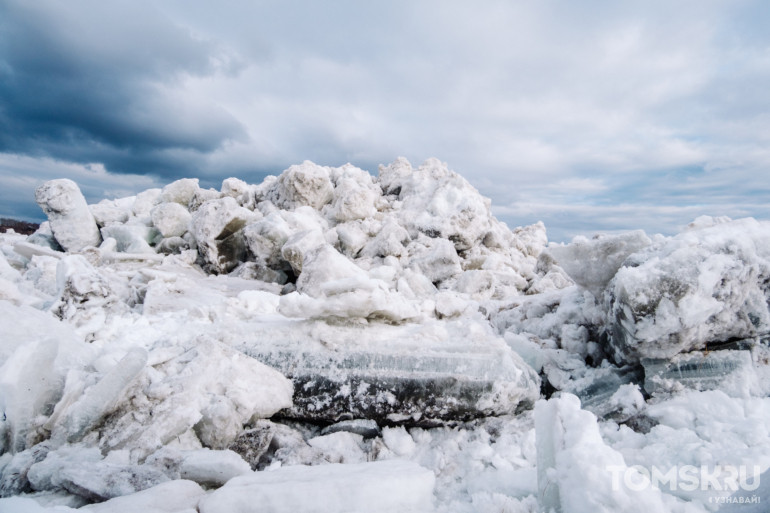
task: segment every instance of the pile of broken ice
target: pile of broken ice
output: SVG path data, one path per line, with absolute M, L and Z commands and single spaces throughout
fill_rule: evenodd
M 205 512 L 272 511 L 566 511 L 707 511 L 731 502 L 760 501 L 760 491 L 710 479 L 710 487 L 635 486 L 648 468 L 750 466 L 752 479 L 770 465 L 770 411 L 767 337 L 770 332 L 770 223 L 700 217 L 677 237 L 648 236 L 641 231 L 548 245 L 543 224 L 510 230 L 491 215 L 489 201 L 439 161 L 429 160 L 417 169 L 401 158 L 372 175 L 350 165 L 330 169 L 306 161 L 254 186 L 230 177 L 217 192 L 188 178 L 129 197 L 87 205 L 76 184 L 65 179 L 46 182 L 35 194 L 49 220 L 30 238 L 8 234 L 0 238 L 0 409 L 0 511 L 195 511 Z

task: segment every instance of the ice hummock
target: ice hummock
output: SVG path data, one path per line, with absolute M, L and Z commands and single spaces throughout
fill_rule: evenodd
M 84 505 L 92 511 L 191 511 L 250 503 L 258 496 L 284 501 L 303 483 L 319 494 L 312 507 L 395 507 L 455 512 L 530 511 L 551 507 L 567 512 L 643 508 L 665 511 L 711 511 L 714 499 L 751 497 L 734 489 L 614 488 L 612 478 L 640 478 L 646 469 L 741 467 L 758 479 L 770 465 L 770 387 L 767 304 L 770 225 L 750 219 L 700 218 L 676 237 L 649 236 L 639 231 L 548 246 L 543 224 L 510 230 L 491 215 L 489 201 L 437 159 L 416 167 L 401 158 L 373 176 L 351 165 L 333 168 L 305 162 L 255 185 L 229 177 L 219 190 L 202 188 L 196 179 L 185 179 L 129 197 L 103 201 L 84 210 L 75 186 L 52 183 L 41 189 L 45 209 L 63 203 L 70 217 L 55 212 L 33 237 L 0 234 L 0 405 L 0 510 L 71 511 Z

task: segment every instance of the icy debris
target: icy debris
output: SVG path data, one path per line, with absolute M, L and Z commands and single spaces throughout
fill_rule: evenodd
M 187 209 L 178 203 L 173 202 L 169 203 L 163 203 L 153 208 L 151 212 L 151 217 L 153 224 L 160 232 L 164 238 L 175 237 L 181 237 L 188 231 L 192 216 Z
M 444 239 L 430 239 L 424 238 L 418 243 L 412 244 L 409 248 L 411 257 L 410 268 L 427 277 L 432 283 L 437 284 L 449 279 L 458 276 L 462 270 L 461 262 L 454 245 L 451 241 Z
M 94 385 L 85 390 L 82 396 L 66 410 L 61 421 L 54 425 L 52 433 L 52 439 L 59 443 L 65 442 L 74 442 L 78 440 L 108 413 L 114 409 L 122 398 L 123 392 L 142 371 L 147 363 L 147 352 L 142 348 L 134 347 L 108 372 Z
M 597 511 L 612 511 L 639 512 L 684 510 L 674 497 L 665 495 L 656 487 L 630 487 L 626 482 L 641 483 L 645 476 L 633 467 L 628 467 L 621 454 L 610 447 L 603 441 L 594 415 L 580 408 L 580 401 L 576 396 L 565 394 L 558 398 L 538 401 L 535 407 L 535 425 L 537 440 L 537 459 L 538 497 L 541 510 L 569 513 L 591 513 Z M 623 478 L 628 473 L 634 474 L 628 482 Z
M 272 443 L 274 434 L 273 423 L 270 422 L 263 425 L 242 431 L 229 445 L 228 450 L 234 452 L 247 462 L 252 470 L 257 470 L 259 464 L 262 457 L 268 450 Z M 274 452 L 278 447 L 273 447 Z
M 90 456 L 85 454 L 88 450 L 73 451 L 60 456 L 57 451 L 50 452 L 44 461 L 34 464 L 29 471 L 29 479 L 34 489 L 43 490 L 62 489 L 72 494 L 80 496 L 91 502 L 101 502 L 116 497 L 127 495 L 153 487 L 169 480 L 161 471 L 146 465 L 134 465 L 108 462 L 107 459 L 102 459 L 98 450 L 92 448 Z
M 58 297 L 51 307 L 51 311 L 59 318 L 73 325 L 85 336 L 92 336 L 102 328 L 108 315 L 123 313 L 128 309 L 127 304 L 130 294 L 130 290 L 125 279 L 105 273 L 91 265 L 82 255 L 68 255 L 60 260 L 57 266 L 57 277 Z
M 0 497 L 8 497 L 22 493 L 32 492 L 33 490 L 29 480 L 29 473 L 32 466 L 41 461 L 45 460 L 50 450 L 50 444 L 42 443 L 13 455 L 6 453 L 0 458 Z
M 0 367 L 0 405 L 2 409 L 3 421 L 0 425 L 0 451 L 18 452 L 34 444 L 35 428 L 40 427 L 36 421 L 38 416 L 48 414 L 59 397 L 63 385 L 63 377 L 54 366 L 59 348 L 58 341 L 52 337 L 33 342 L 18 349 Z
M 416 304 L 406 300 L 400 295 L 388 290 L 375 281 L 367 278 L 359 279 L 354 278 L 338 280 L 327 283 L 326 292 L 314 297 L 294 292 L 280 298 L 279 312 L 288 317 L 319 319 L 361 319 L 384 320 L 394 323 L 400 323 L 410 320 L 416 320 L 422 317 L 422 312 Z
M 240 261 L 244 260 L 246 252 L 246 243 L 241 229 L 249 223 L 257 220 L 259 215 L 240 206 L 234 198 L 228 196 L 223 198 L 209 201 L 205 203 L 191 216 L 191 230 L 197 242 L 199 252 L 212 271 L 219 273 L 227 273 L 236 267 Z
M 195 195 L 200 189 L 198 179 L 193 179 L 185 178 L 173 182 L 162 188 L 160 198 L 163 203 L 176 203 L 184 207 L 188 207 Z
M 150 220 L 151 210 L 157 205 L 162 202 L 162 190 L 157 188 L 142 191 L 135 196 L 131 209 L 134 216 L 139 219 L 145 219 Z
M 329 209 L 329 215 L 338 222 L 343 222 L 373 217 L 377 211 L 377 201 L 381 194 L 381 190 L 373 182 L 371 175 L 350 165 L 342 167 L 334 178 L 333 200 Z
M 241 206 L 245 206 L 253 210 L 254 206 L 252 197 L 253 193 L 253 186 L 251 186 L 242 180 L 234 177 L 230 177 L 223 180 L 221 188 L 221 192 L 223 196 L 229 196 L 235 198 Z
M 193 481 L 205 486 L 216 487 L 221 486 L 234 477 L 252 473 L 250 465 L 238 454 L 230 450 L 221 450 L 201 449 L 196 451 L 191 451 L 184 453 L 179 469 L 181 478 Z
M 207 337 L 201 337 L 187 344 L 181 353 L 156 365 L 153 372 L 147 374 L 153 378 L 151 384 L 143 383 L 132 389 L 133 397 L 129 403 L 124 403 L 99 430 L 100 444 L 105 450 L 127 449 L 142 458 L 179 437 L 191 433 L 206 446 L 215 449 L 223 449 L 236 439 L 246 423 L 252 419 L 268 417 L 291 404 L 292 388 L 291 382 L 280 374 L 259 362 Z
M 41 223 L 37 231 L 31 235 L 26 239 L 26 243 L 32 244 L 41 247 L 50 249 L 59 252 L 64 251 L 60 244 L 56 240 L 53 235 L 49 222 L 47 221 Z
M 307 440 L 308 445 L 322 453 L 324 460 L 331 463 L 362 463 L 367 461 L 367 456 L 364 450 L 363 436 L 345 431 L 340 431 L 314 437 Z
M 59 179 L 46 182 L 35 190 L 35 200 L 48 217 L 51 229 L 58 243 L 67 251 L 79 251 L 90 246 L 98 246 L 101 241 L 101 237 L 95 220 L 78 186 L 72 181 L 68 179 Z
M 155 228 L 137 223 L 130 224 L 116 224 L 107 226 L 101 229 L 101 233 L 104 240 L 111 238 L 116 240 L 116 250 L 120 252 L 131 253 L 147 253 L 154 254 L 155 250 L 151 246 L 156 244 L 160 239 L 160 232 Z
M 435 479 L 433 472 L 410 462 L 394 460 L 368 463 L 286 467 L 232 479 L 226 485 L 207 496 L 199 504 L 200 513 L 245 513 L 253 510 L 255 504 L 271 512 L 317 512 L 334 511 L 339 513 L 367 511 L 371 513 L 400 511 L 417 513 L 433 511 L 433 488 Z
M 567 274 L 579 285 L 589 290 L 595 297 L 600 298 L 605 288 L 628 256 L 649 246 L 652 242 L 643 231 L 639 230 L 616 235 L 601 236 L 590 240 L 584 237 L 576 237 L 569 245 L 552 245 L 545 250 Z
M 605 359 L 603 347 L 606 314 L 602 304 L 589 292 L 577 286 L 541 294 L 525 296 L 513 299 L 508 307 L 490 315 L 493 326 L 510 337 L 525 337 L 535 345 L 527 344 L 536 352 L 541 352 L 540 348 L 557 348 L 562 349 L 585 361 L 591 362 L 595 365 Z M 541 361 L 545 353 L 540 356 Z
M 61 258 L 64 254 L 64 253 L 45 246 L 41 246 L 37 244 L 26 241 L 24 242 L 17 242 L 13 247 L 15 252 L 19 255 L 31 260 L 34 256 L 42 256 L 56 258 Z
M 270 213 L 263 218 L 249 224 L 244 230 L 244 237 L 249 250 L 255 257 L 257 263 L 278 270 L 289 270 L 292 266 L 282 257 L 282 248 L 289 238 L 296 233 L 308 230 L 322 230 L 322 225 L 317 213 L 303 209 L 293 212 L 278 211 Z
M 230 445 L 229 449 L 239 454 L 255 470 L 262 470 L 271 465 L 309 465 L 327 462 L 322 452 L 308 445 L 305 434 L 297 429 L 285 424 L 262 419 L 252 423 L 254 427 L 243 431 Z
M 93 205 L 88 206 L 99 227 L 103 227 L 112 224 L 118 224 L 127 222 L 132 214 L 131 207 L 134 201 L 133 197 L 116 200 L 103 200 L 98 203 Z
M 704 348 L 708 343 L 753 338 L 770 332 L 770 314 L 768 307 L 770 268 L 770 225 L 749 218 L 700 229 L 693 229 L 657 244 L 628 258 L 607 288 L 611 326 L 609 347 L 613 358 L 620 362 L 634 362 L 642 358 L 669 358 L 678 353 Z
M 77 367 L 88 355 L 89 349 L 67 324 L 61 322 L 51 315 L 27 306 L 15 306 L 5 301 L 0 301 L 0 322 L 3 342 L 0 346 L 0 410 L 0 452 L 17 452 L 33 445 L 46 436 L 43 425 L 61 395 L 67 371 L 72 367 Z
M 609 416 L 617 421 L 623 421 L 639 412 L 623 401 L 624 394 L 636 396 L 631 390 L 637 390 L 638 397 L 642 397 L 637 386 L 643 382 L 643 375 L 639 368 L 630 366 L 623 368 L 608 366 L 602 368 L 586 370 L 582 378 L 571 380 L 564 387 L 564 391 L 572 393 L 580 399 L 582 408 L 593 413 L 600 418 Z M 644 404 L 643 397 L 640 406 Z
M 306 160 L 303 164 L 291 166 L 281 174 L 270 189 L 266 191 L 264 198 L 280 208 L 290 210 L 303 206 L 309 206 L 317 210 L 319 210 L 333 199 L 333 185 L 330 179 L 328 168 L 317 165 Z
M 749 397 L 757 387 L 757 379 L 750 351 L 721 350 L 709 352 L 694 352 L 677 355 L 668 360 L 656 359 L 641 359 L 645 374 L 644 387 L 646 392 L 652 395 L 676 392 L 684 387 L 699 390 L 711 390 L 718 389 L 737 397 Z
M 429 236 L 451 240 L 458 250 L 467 250 L 482 242 L 491 228 L 490 224 L 489 201 L 481 196 L 465 179 L 450 170 L 437 159 L 430 159 L 417 169 L 413 169 L 405 159 L 400 159 L 388 166 L 380 167 L 379 176 L 381 185 L 386 193 L 395 194 L 403 202 L 400 209 L 403 223 L 414 238 L 419 231 Z

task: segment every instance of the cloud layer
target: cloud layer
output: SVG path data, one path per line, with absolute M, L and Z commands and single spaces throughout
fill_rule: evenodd
M 218 6 L 202 1 L 121 2 L 1 0 L 0 7 L 0 174 L 7 198 L 30 197 L 32 186 L 57 173 L 74 173 L 88 191 L 136 191 L 146 184 L 161 184 L 183 176 L 196 176 L 215 188 L 228 175 L 256 182 L 306 158 L 328 166 L 351 162 L 375 173 L 378 165 L 404 155 L 416 164 L 433 155 L 442 159 L 492 199 L 496 214 L 512 226 L 544 220 L 552 239 L 563 240 L 575 234 L 640 228 L 670 234 L 699 214 L 769 217 L 770 111 L 770 8 L 762 1 L 620 2 L 491 1 L 475 5 L 460 1 L 392 2 L 387 3 L 234 1 Z M 33 211 L 3 198 L 2 215 Z

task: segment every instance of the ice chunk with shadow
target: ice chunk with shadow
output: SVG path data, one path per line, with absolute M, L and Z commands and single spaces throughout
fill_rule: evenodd
M 669 358 L 678 353 L 702 349 L 711 343 L 761 337 L 770 332 L 770 313 L 768 306 L 770 275 L 770 224 L 745 219 L 684 232 L 671 239 L 666 239 L 628 258 L 608 286 L 606 296 L 609 312 L 609 351 L 615 361 L 633 363 L 642 358 Z
M 35 465 L 30 471 L 36 473 L 38 478 L 48 470 L 49 484 L 56 488 L 60 488 L 93 502 L 101 502 L 116 497 L 127 495 L 153 487 L 168 480 L 168 477 L 159 470 L 147 465 L 123 465 L 111 463 L 104 461 L 83 461 L 78 452 L 62 461 L 54 457 L 57 453 L 50 453 L 47 459 Z
M 117 243 L 116 251 L 126 253 L 156 253 L 151 245 L 155 245 L 162 237 L 158 229 L 141 224 L 136 223 L 134 224 L 117 224 L 107 226 L 101 229 L 103 239 L 113 238 Z
M 261 215 L 240 206 L 234 198 L 227 196 L 226 197 L 209 201 L 203 204 L 192 216 L 190 224 L 191 230 L 197 242 L 199 253 L 212 272 L 219 273 L 229 272 L 245 259 L 247 247 L 242 229 L 248 224 L 259 219 Z
M 623 421 L 637 413 L 633 408 L 621 401 L 618 392 L 628 386 L 634 387 L 643 382 L 644 376 L 641 368 L 637 366 L 629 366 L 622 368 L 609 366 L 595 369 L 587 369 L 583 378 L 571 382 L 562 390 L 574 394 L 580 399 L 582 408 L 593 413 L 600 418 L 609 417 L 617 421 Z M 641 400 L 643 405 L 644 401 L 642 396 Z
M 108 413 L 114 409 L 122 398 L 123 392 L 144 369 L 148 358 L 147 351 L 139 347 L 132 347 L 121 360 L 94 385 L 85 390 L 82 396 L 63 413 L 61 420 L 54 426 L 51 438 L 59 443 L 77 441 Z

